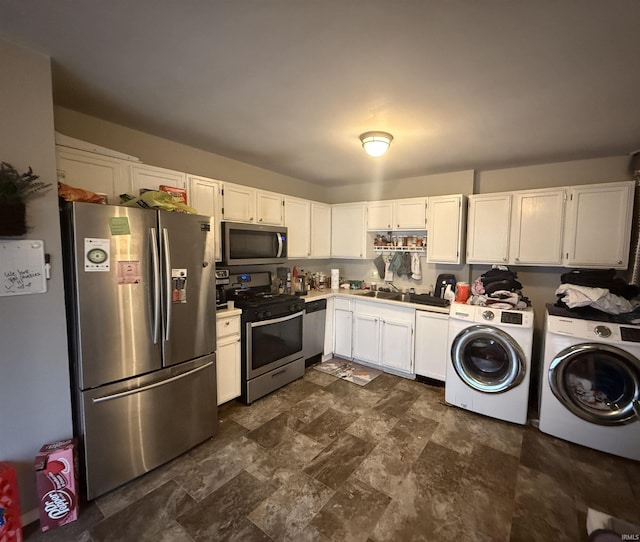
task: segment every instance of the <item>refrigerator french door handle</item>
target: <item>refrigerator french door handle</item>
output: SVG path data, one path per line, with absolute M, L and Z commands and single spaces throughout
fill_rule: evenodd
M 144 392 L 170 383 L 181 379 L 203 370 L 214 364 L 211 360 L 210 362 L 186 372 L 167 379 L 150 384 L 146 386 L 125 391 L 109 395 L 97 397 L 92 399 L 93 404 L 121 398 L 127 396 Z
M 152 262 L 153 280 L 153 329 L 152 333 L 153 339 L 153 343 L 157 345 L 160 326 L 160 312 L 161 308 L 160 285 L 160 273 L 157 232 L 155 228 L 150 228 L 150 235 Z
M 165 304 L 166 310 L 165 329 L 164 340 L 169 342 L 170 334 L 171 313 L 172 305 L 172 287 L 171 264 L 168 229 L 163 227 L 163 244 L 164 266 L 166 285 L 166 299 Z
M 283 242 L 281 233 L 277 232 L 276 234 L 278 242 L 278 248 L 277 257 L 281 257 L 282 256 L 283 248 Z

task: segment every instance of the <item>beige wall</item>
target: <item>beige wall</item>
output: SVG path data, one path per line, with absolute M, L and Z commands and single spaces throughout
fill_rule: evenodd
M 55 129 L 62 134 L 137 157 L 144 163 L 206 177 L 272 191 L 317 201 L 326 201 L 326 190 L 302 180 L 283 175 L 175 142 L 64 108 L 56 106 L 54 111 L 55 115 Z
M 495 170 L 477 171 L 474 193 L 490 193 L 517 190 L 554 187 L 559 186 L 589 184 L 629 180 L 632 178 L 629 169 L 630 156 L 615 156 L 609 157 L 528 166 Z
M 455 172 L 420 176 L 389 181 L 372 181 L 371 183 L 333 188 L 329 191 L 330 203 L 341 203 L 357 201 L 373 201 L 423 196 L 431 196 L 453 194 L 473 194 L 474 178 L 474 170 L 465 170 Z
M 55 188 L 56 175 L 50 64 L 48 58 L 0 40 L 0 64 L 3 68 L 0 90 L 0 116 L 2 123 L 0 134 L 1 159 L 10 163 L 21 172 L 31 166 L 41 180 L 53 182 L 54 189 L 30 201 L 27 207 L 29 233 L 22 238 L 44 240 L 45 251 L 51 255 L 51 275 L 47 293 L 6 297 L 0 297 L 0 459 L 16 466 L 18 471 L 21 511 L 31 520 L 38 518 L 32 513 L 37 506 L 33 460 L 38 450 L 45 443 L 72 436 L 70 390 L 57 192 Z

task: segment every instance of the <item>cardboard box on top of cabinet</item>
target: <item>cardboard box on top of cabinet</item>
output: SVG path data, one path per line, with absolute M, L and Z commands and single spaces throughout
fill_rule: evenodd
M 36 472 L 36 478 L 37 490 L 40 502 L 39 508 L 41 528 L 43 532 L 76 521 L 78 513 L 78 503 L 76 453 L 76 439 L 67 439 L 43 445 L 35 459 L 34 467 Z
M 5 542 L 22 542 L 23 538 L 22 533 L 16 474 L 15 469 L 9 464 L 4 462 L 0 462 L 0 541 Z

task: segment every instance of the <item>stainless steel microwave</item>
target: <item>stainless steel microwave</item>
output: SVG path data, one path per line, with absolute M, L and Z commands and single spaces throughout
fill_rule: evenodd
M 237 265 L 274 264 L 285 262 L 287 256 L 287 228 L 283 226 L 273 226 L 239 223 L 224 221 L 222 225 L 222 263 L 229 266 Z

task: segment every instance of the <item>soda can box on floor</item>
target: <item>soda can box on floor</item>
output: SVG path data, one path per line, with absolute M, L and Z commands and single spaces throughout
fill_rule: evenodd
M 23 538 L 22 534 L 18 493 L 16 475 L 15 469 L 7 463 L 0 461 L 0 541 L 5 542 L 22 542 Z
M 76 454 L 76 439 L 67 439 L 43 445 L 36 457 L 34 465 L 36 476 L 36 482 L 39 499 L 39 511 L 41 528 L 43 532 L 69 523 L 77 519 L 78 511 L 78 492 Z

